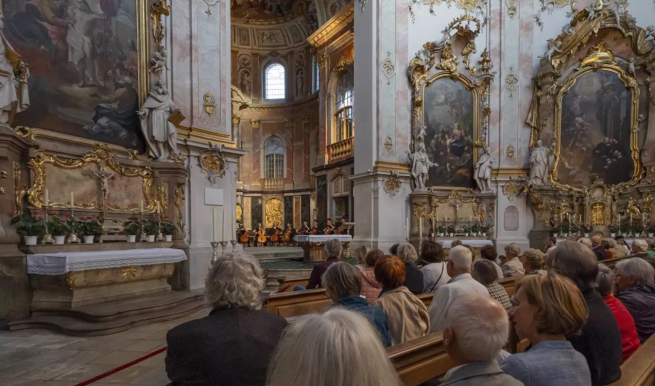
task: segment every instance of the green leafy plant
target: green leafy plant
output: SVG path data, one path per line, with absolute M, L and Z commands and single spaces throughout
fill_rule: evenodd
M 61 218 L 57 215 L 52 215 L 51 219 L 47 223 L 47 230 L 54 236 L 66 236 L 71 233 L 71 227 L 67 218 L 69 216 L 65 213 Z
M 470 233 L 470 229 L 472 229 L 468 226 L 462 226 L 462 231 L 465 233 Z
M 474 225 L 470 227 L 470 231 L 473 233 L 476 233 L 480 231 L 480 227 L 476 224 L 477 225 Z
M 480 226 L 480 232 L 484 234 L 485 236 L 487 233 L 490 229 L 490 225 L 482 225 L 484 226 Z
M 442 225 L 438 225 L 437 228 L 437 232 L 441 234 L 442 234 L 446 233 L 447 229 L 446 227 Z
M 172 222 L 166 220 L 160 223 L 161 231 L 164 235 L 172 235 L 176 232 L 177 228 L 176 227 Z
M 637 236 L 641 234 L 644 230 L 644 227 L 640 225 L 636 225 L 632 227 L 632 231 L 634 232 L 635 236 Z
M 455 233 L 456 228 L 455 227 L 454 225 L 451 225 L 447 227 L 448 234 L 449 233 Z
M 580 227 L 576 224 L 571 224 L 570 227 L 570 232 L 576 234 L 580 231 Z
M 144 231 L 146 235 L 155 235 L 159 233 L 159 223 L 156 221 L 146 221 L 144 224 Z
M 141 223 L 137 221 L 130 221 L 125 224 L 124 229 L 126 234 L 129 235 L 137 235 L 140 233 L 141 229 Z
M 592 231 L 592 227 L 591 227 L 587 225 L 583 224 L 579 226 L 581 227 L 580 228 L 581 232 L 587 234 L 585 233 L 590 233 Z
M 18 214 L 12 219 L 10 224 L 16 227 L 16 233 L 22 236 L 38 236 L 43 234 L 45 230 L 45 222 L 40 216 L 34 217 L 30 214 Z
M 560 225 L 560 233 L 564 234 L 568 234 L 570 230 L 569 226 L 564 225 Z
M 82 217 L 78 223 L 77 221 L 77 229 L 79 233 L 83 236 L 91 236 L 96 235 L 101 233 L 101 228 L 97 218 L 93 217 Z
M 620 233 L 624 235 L 626 235 L 630 234 L 633 228 L 631 225 L 626 224 L 620 226 Z
M 655 225 L 649 225 L 647 228 L 647 232 L 650 233 L 655 233 Z
M 619 231 L 619 227 L 618 227 L 614 225 L 611 225 L 608 227 L 610 232 L 613 233 L 617 233 Z

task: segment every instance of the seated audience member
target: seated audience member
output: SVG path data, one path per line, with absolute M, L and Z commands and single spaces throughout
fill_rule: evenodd
M 462 246 L 457 246 L 449 250 L 449 259 L 447 265 L 447 272 L 451 278 L 447 284 L 439 288 L 435 294 L 429 310 L 430 320 L 430 332 L 435 332 L 442 331 L 445 327 L 445 319 L 453 302 L 464 294 L 471 293 L 476 293 L 490 297 L 489 293 L 485 287 L 471 277 L 472 265 L 472 254 L 468 249 Z
M 625 307 L 613 294 L 612 289 L 614 284 L 615 278 L 613 271 L 605 265 L 601 263 L 599 266 L 599 272 L 597 276 L 596 288 L 599 293 L 614 315 L 620 330 L 622 341 L 622 362 L 632 355 L 640 346 L 640 343 L 634 321 L 630 313 Z
M 361 278 L 362 286 L 361 295 L 365 297 L 368 304 L 372 304 L 379 296 L 383 286 L 375 280 L 374 266 L 378 259 L 384 256 L 384 254 L 381 250 L 377 249 L 376 250 L 372 250 L 367 254 L 365 259 L 366 267 L 361 273 L 362 279 Z
M 548 237 L 546 240 L 546 246 L 544 252 L 545 255 L 548 256 L 553 252 L 556 247 L 557 243 L 557 238 L 555 237 Z
M 641 239 L 634 239 L 631 246 L 631 252 L 630 256 L 633 257 L 639 257 L 643 258 L 648 256 L 648 244 L 645 240 Z
M 375 307 L 370 307 L 367 303 L 365 298 L 360 295 L 362 287 L 360 273 L 355 267 L 345 262 L 337 262 L 329 267 L 323 276 L 322 281 L 327 294 L 337 306 L 341 306 L 360 313 L 366 318 L 377 331 L 384 346 L 387 347 L 391 345 L 391 340 L 389 335 L 386 316 L 383 311 Z
M 405 281 L 403 285 L 407 287 L 412 293 L 417 294 L 423 293 L 424 284 L 423 279 L 423 274 L 417 267 L 416 262 L 418 258 L 416 250 L 412 244 L 404 243 L 398 246 L 397 255 L 405 264 Z
M 321 315 L 313 314 L 302 316 L 284 332 L 269 368 L 267 386 L 356 386 L 402 386 L 397 374 L 387 355 L 376 332 L 361 314 L 341 308 L 334 308 Z
M 341 241 L 335 239 L 331 239 L 326 242 L 324 247 L 326 254 L 327 260 L 323 262 L 318 264 L 313 268 L 308 282 L 307 289 L 314 289 L 322 287 L 321 278 L 330 265 L 337 262 L 342 252 L 342 246 Z
M 205 300 L 214 308 L 207 317 L 183 323 L 167 332 L 168 349 L 165 357 L 166 371 L 172 385 L 246 385 L 255 386 L 265 384 L 266 369 L 274 353 L 275 348 L 287 323 L 285 319 L 257 309 L 261 304 L 260 293 L 264 287 L 263 274 L 256 260 L 251 256 L 242 253 L 221 255 L 206 277 Z
M 617 249 L 620 248 L 625 252 L 626 256 L 629 254 L 630 254 L 630 249 L 627 244 L 624 238 L 624 237 L 619 235 L 619 236 L 616 237 L 617 247 Z
M 449 370 L 444 377 L 443 386 L 519 386 L 523 384 L 512 377 L 504 373 L 498 365 L 497 359 L 508 338 L 509 330 L 509 323 L 507 313 L 500 304 L 485 295 L 470 293 L 461 296 L 454 300 L 444 321 L 443 338 L 443 344 L 446 352 L 452 360 L 454 367 Z
M 502 265 L 503 274 L 505 278 L 520 275 L 524 275 L 525 271 L 519 257 L 521 251 L 519 245 L 515 243 L 511 243 L 505 247 L 506 261 Z
M 611 259 L 613 255 L 611 251 L 610 252 L 611 247 L 609 241 L 605 239 L 604 238 L 601 242 L 601 247 L 602 245 L 604 252 L 605 250 L 605 259 Z
M 589 248 L 582 244 L 570 241 L 560 242 L 554 253 L 553 258 L 549 260 L 550 269 L 567 277 L 575 283 L 582 293 L 588 307 L 588 317 L 580 335 L 568 338 L 575 349 L 585 356 L 591 373 L 592 386 L 608 385 L 621 377 L 620 365 L 622 356 L 622 344 L 621 337 L 617 322 L 612 312 L 595 289 L 598 267 L 597 258 Z
M 605 260 L 607 257 L 606 251 L 602 244 L 602 239 L 600 235 L 595 235 L 590 238 L 592 245 L 592 250 L 596 256 L 599 262 L 600 261 Z
M 379 298 L 371 305 L 383 310 L 386 315 L 392 346 L 428 334 L 430 327 L 430 321 L 427 309 L 423 302 L 414 295 L 403 285 L 405 278 L 405 264 L 396 256 L 385 256 L 378 259 L 374 269 L 376 281 L 382 284 L 383 288 Z
M 357 248 L 356 248 L 354 252 L 354 256 L 357 262 L 355 266 L 357 268 L 361 271 L 363 271 L 366 267 L 365 259 L 370 250 L 367 246 L 361 246 Z
M 462 246 L 463 244 L 464 243 L 460 240 L 458 239 L 451 241 L 451 248 L 453 248 L 457 246 Z
M 504 277 L 502 268 L 496 262 L 498 257 L 496 247 L 492 245 L 486 245 L 481 248 L 481 257 L 493 263 L 497 273 L 498 279 L 503 279 Z
M 647 262 L 643 259 L 637 257 L 617 262 L 616 265 L 615 281 L 618 290 L 616 296 L 623 304 L 633 317 L 638 335 L 642 345 L 655 331 L 655 269 Z
M 499 302 L 505 309 L 509 309 L 511 306 L 509 297 L 504 287 L 496 282 L 498 279 L 494 264 L 490 260 L 481 259 L 474 262 L 473 267 L 472 277 L 486 288 L 490 296 Z
M 446 270 L 445 254 L 441 244 L 431 241 L 426 241 L 422 243 L 421 250 L 421 258 L 426 264 L 421 269 L 424 285 L 423 292 L 427 293 L 436 291 L 441 286 L 446 284 L 450 278 L 447 273 Z
M 591 249 L 593 246 L 592 242 L 590 238 L 583 237 L 579 239 L 578 238 L 577 242 L 586 246 Z
M 502 370 L 528 386 L 549 386 L 553 385 L 586 386 L 591 384 L 591 376 L 585 357 L 573 348 L 567 338 L 578 334 L 586 322 L 587 314 L 587 306 L 581 293 L 571 280 L 555 273 L 545 275 L 532 275 L 525 278 L 517 284 L 514 306 L 510 312 L 510 317 L 520 339 L 528 339 L 533 346 L 528 352 L 511 355 L 501 363 Z
M 524 270 L 526 275 L 538 274 L 539 275 L 545 275 L 546 271 L 544 270 L 545 256 L 540 250 L 534 249 L 528 249 L 523 253 L 522 258 L 522 262 Z
M 390 254 L 396 256 L 397 256 L 397 251 L 400 245 L 401 244 L 394 244 L 390 249 Z
M 622 258 L 627 256 L 627 254 L 623 248 L 621 247 L 622 248 L 617 247 L 617 241 L 611 238 L 607 239 L 609 246 L 609 250 L 612 255 L 612 258 Z

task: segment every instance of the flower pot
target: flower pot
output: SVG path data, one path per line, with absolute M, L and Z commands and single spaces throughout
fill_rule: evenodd
M 587 237 L 589 237 L 589 233 L 585 233 L 585 235 L 584 233 L 585 237 L 589 238 Z
M 454 233 L 449 233 L 450 238 L 451 237 L 454 237 Z
M 83 239 L 84 244 L 93 244 L 95 236 L 93 235 L 85 235 L 84 234 Z
M 25 245 L 36 245 L 37 243 L 38 236 L 23 236 Z
M 165 235 L 165 241 L 167 242 L 171 242 L 172 240 L 173 235 Z
M 136 241 L 136 236 L 138 235 L 127 235 L 128 241 L 130 243 L 135 243 Z
M 648 236 L 649 238 L 653 238 L 654 237 L 654 233 L 650 233 L 649 231 Z
M 65 240 L 66 236 L 54 236 L 55 244 L 57 245 L 61 245 L 65 244 Z
M 465 237 L 469 237 L 469 233 L 465 233 Z
M 610 233 L 611 238 L 615 238 L 616 237 L 616 233 Z
M 557 238 L 558 237 L 558 233 L 553 233 L 553 237 Z
M 154 235 L 147 235 L 148 242 L 153 242 L 155 241 L 155 237 L 157 236 Z
M 442 237 L 445 235 L 442 233 L 438 233 L 438 237 Z

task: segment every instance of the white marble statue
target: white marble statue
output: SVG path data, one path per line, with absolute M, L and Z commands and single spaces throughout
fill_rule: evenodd
M 552 57 L 555 53 L 556 52 L 562 52 L 561 49 L 562 43 L 553 39 L 548 39 L 548 49 L 546 53 L 542 58 L 546 58 L 549 63 L 552 62 Z
M 551 149 L 544 147 L 541 140 L 538 140 L 535 147 L 532 150 L 529 161 L 530 167 L 530 178 L 529 182 L 535 185 L 547 185 L 549 180 L 549 171 L 553 159 Z
M 109 187 L 108 180 L 113 178 L 116 175 L 113 173 L 108 173 L 100 171 L 100 172 L 93 171 L 93 174 L 97 176 L 101 181 L 101 187 L 103 195 L 105 202 L 108 198 L 109 192 Z
M 161 78 L 161 75 L 165 69 L 168 69 L 167 64 L 167 53 L 165 49 L 161 49 L 160 51 L 156 51 L 151 59 L 150 64 L 151 64 L 150 68 L 150 72 L 157 75 Z
M 412 163 L 412 169 L 411 174 L 416 184 L 416 190 L 425 190 L 426 187 L 425 183 L 427 179 L 429 170 L 430 167 L 439 166 L 435 163 L 431 162 L 426 151 L 424 142 L 418 142 L 415 152 L 411 154 L 409 154 L 409 158 Z
M 178 155 L 177 144 L 177 134 L 175 125 L 168 120 L 172 113 L 177 110 L 167 90 L 162 81 L 157 81 L 155 85 L 150 92 L 142 107 L 138 112 L 141 122 L 141 127 L 147 143 L 149 155 L 159 161 L 166 161 L 171 159 L 171 156 Z
M 29 96 L 27 84 L 21 84 L 14 74 L 14 63 L 19 60 L 20 56 L 16 53 L 6 39 L 2 31 L 4 27 L 4 15 L 0 12 L 0 123 L 8 123 L 15 102 L 17 102 L 15 113 L 26 110 L 29 106 Z M 28 77 L 28 71 L 21 62 L 21 69 L 26 72 L 24 77 Z
M 485 148 L 483 153 L 480 157 L 475 167 L 474 178 L 479 188 L 482 193 L 491 192 L 491 171 L 493 167 L 494 161 L 489 152 L 488 148 Z

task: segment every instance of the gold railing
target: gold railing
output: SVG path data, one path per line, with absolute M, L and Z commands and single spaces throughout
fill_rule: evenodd
M 283 189 L 284 187 L 284 179 L 280 178 L 266 178 L 261 180 L 263 180 L 263 185 L 264 189 Z
M 339 160 L 354 156 L 353 155 L 354 145 L 354 136 L 346 139 L 329 145 L 328 147 L 329 161 L 330 163 Z

